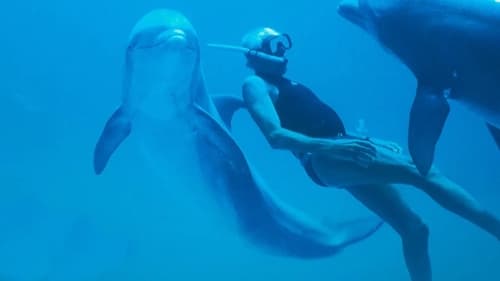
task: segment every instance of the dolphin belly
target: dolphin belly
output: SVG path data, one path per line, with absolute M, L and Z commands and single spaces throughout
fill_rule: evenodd
M 489 96 L 496 93 L 491 93 L 483 99 L 479 100 L 477 95 L 472 98 L 464 98 L 459 101 L 467 108 L 472 112 L 473 112 L 479 117 L 484 119 L 486 123 L 488 123 L 500 129 L 500 94 L 496 96 Z
M 102 173 L 114 152 L 131 133 L 137 116 L 163 121 L 171 124 L 192 103 L 193 95 L 192 83 L 199 64 L 199 52 L 196 41 L 193 41 L 190 24 L 183 22 L 168 22 L 178 16 L 175 12 L 165 23 L 158 25 L 159 16 L 169 15 L 168 10 L 166 14 L 153 12 L 145 16 L 136 25 L 130 37 L 130 41 L 125 56 L 122 101 L 120 105 L 109 118 L 99 138 L 94 151 L 94 169 L 97 174 Z
M 472 58 L 457 71 L 457 80 L 452 88 L 451 97 L 474 113 L 479 117 L 498 128 L 500 128 L 500 69 L 498 65 L 491 65 L 490 62 L 484 61 L 477 57 Z M 500 59 L 489 58 L 500 62 Z

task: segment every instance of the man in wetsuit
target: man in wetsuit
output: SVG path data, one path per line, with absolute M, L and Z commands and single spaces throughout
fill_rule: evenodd
M 402 154 L 399 147 L 389 142 L 366 137 L 359 137 L 347 132 L 341 119 L 333 109 L 324 103 L 308 87 L 284 77 L 287 67 L 285 52 L 292 46 L 290 37 L 271 28 L 261 28 L 249 32 L 243 37 L 242 47 L 232 47 L 245 52 L 248 67 L 255 72 L 245 79 L 242 86 L 243 99 L 250 114 L 271 146 L 276 149 L 289 150 L 300 160 L 306 172 L 317 185 L 325 187 L 341 187 L 388 223 L 401 237 L 406 264 L 412 281 L 428 281 L 432 279 L 431 268 L 428 250 L 428 229 L 416 213 L 412 211 L 399 195 L 393 184 L 406 184 L 414 186 L 426 193 L 441 206 L 471 222 L 500 239 L 500 220 L 492 214 L 485 210 L 461 187 L 443 175 L 434 166 L 426 177 L 421 176 L 409 157 Z

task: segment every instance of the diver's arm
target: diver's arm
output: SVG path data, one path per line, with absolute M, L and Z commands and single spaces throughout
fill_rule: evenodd
M 359 154 L 365 154 L 374 155 L 374 148 L 367 143 L 361 140 L 346 140 L 340 139 L 336 140 L 319 138 L 312 138 L 304 135 L 281 127 L 279 117 L 275 110 L 268 92 L 267 84 L 260 78 L 256 76 L 251 76 L 244 81 L 243 88 L 243 98 L 252 117 L 271 146 L 276 149 L 283 149 L 298 152 L 331 152 L 335 156 L 342 158 L 346 158 L 346 150 L 349 157 L 351 159 Z
M 242 93 L 243 99 L 250 114 L 270 145 L 276 149 L 282 149 L 300 152 L 313 152 L 319 150 L 326 150 L 332 140 L 314 139 L 281 127 L 279 117 L 273 106 L 272 101 L 268 93 L 268 89 L 266 83 L 260 78 L 256 76 L 249 76 L 244 82 L 242 88 Z

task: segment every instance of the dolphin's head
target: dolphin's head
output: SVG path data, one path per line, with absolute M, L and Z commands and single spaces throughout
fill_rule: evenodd
M 195 87 L 198 78 L 200 59 L 200 53 L 197 33 L 186 17 L 174 10 L 154 10 L 141 18 L 134 27 L 130 35 L 127 51 L 127 76 L 125 80 L 126 95 L 135 107 L 139 107 L 148 114 L 163 118 L 172 118 L 172 114 L 184 109 L 191 103 L 194 97 L 192 87 Z
M 370 33 L 376 35 L 378 27 L 384 18 L 388 17 L 406 1 L 403 0 L 342 0 L 338 6 L 337 10 L 340 16 Z
M 128 50 L 134 49 L 138 50 L 143 49 L 152 49 L 164 47 L 175 46 L 183 48 L 190 48 L 197 52 L 198 49 L 197 34 L 188 19 L 180 13 L 174 10 L 153 10 L 141 18 L 136 24 L 130 34 Z

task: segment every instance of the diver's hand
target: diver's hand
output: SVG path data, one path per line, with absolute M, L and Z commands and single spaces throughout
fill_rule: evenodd
M 348 139 L 350 138 L 342 139 L 338 139 L 332 140 L 331 144 L 328 150 L 332 153 L 335 158 L 343 160 L 351 161 L 361 166 L 366 168 L 372 163 L 375 158 L 377 154 L 377 150 L 373 143 L 368 140 L 360 139 Z
M 396 153 L 397 154 L 401 154 L 403 150 L 401 146 L 394 142 L 382 140 L 381 139 L 369 138 L 369 141 L 376 145 L 376 146 L 380 146 L 390 150 Z

